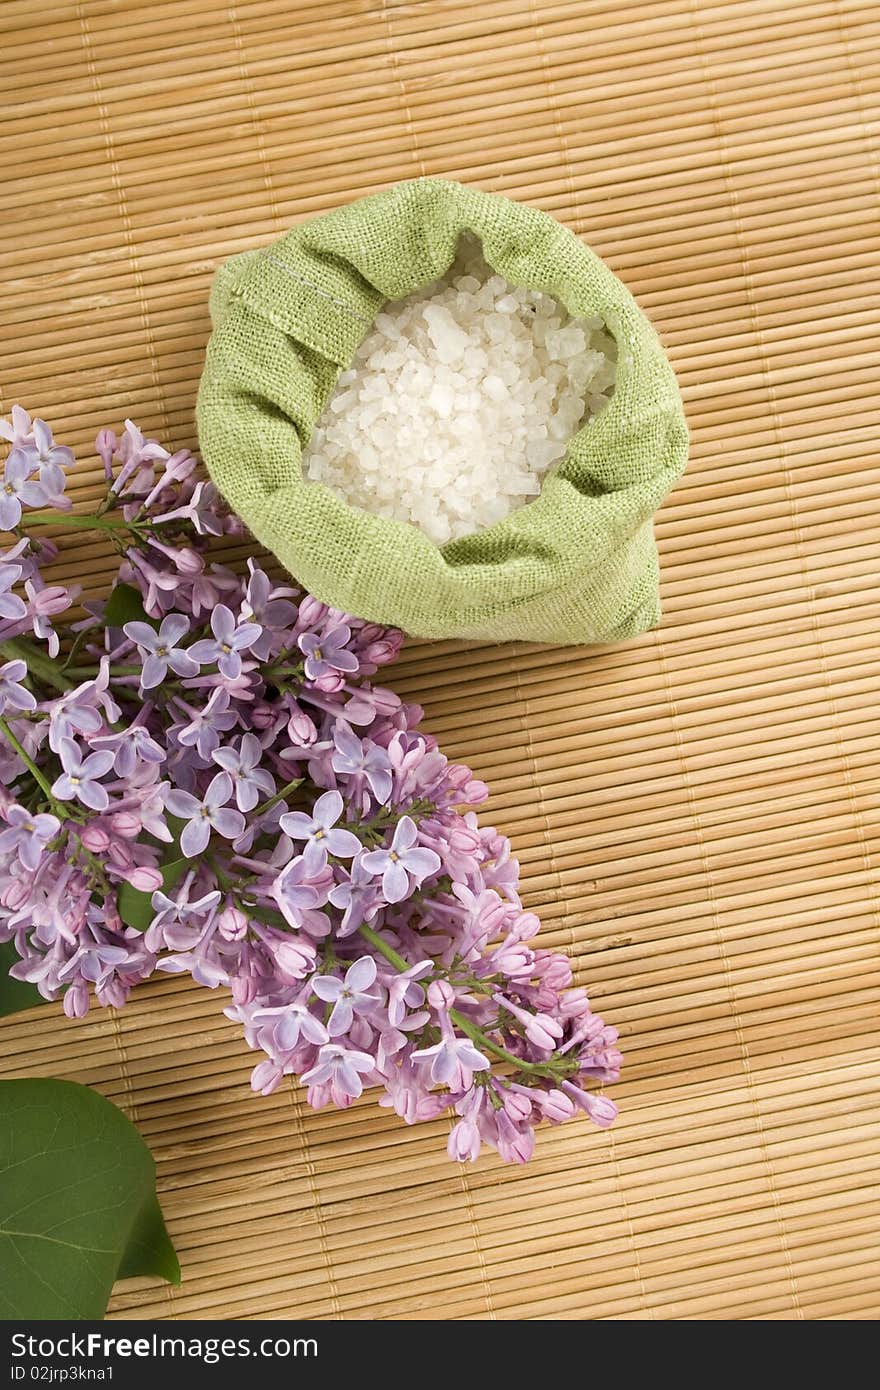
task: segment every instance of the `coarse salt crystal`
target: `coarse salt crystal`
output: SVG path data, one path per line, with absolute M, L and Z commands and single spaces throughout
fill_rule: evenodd
M 617 347 L 600 318 L 573 320 L 550 295 L 511 285 L 484 263 L 477 241 L 464 238 L 452 270 L 428 290 L 386 305 L 357 349 L 353 365 L 339 374 L 337 387 L 314 430 L 302 462 L 306 478 L 325 483 L 352 505 L 417 525 L 439 546 L 494 524 L 539 494 L 546 472 L 564 457 L 567 440 L 605 404 L 615 382 Z

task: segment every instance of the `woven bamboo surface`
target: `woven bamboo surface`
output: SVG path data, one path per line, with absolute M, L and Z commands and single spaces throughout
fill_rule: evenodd
M 59 1075 L 91 1083 L 125 1108 L 152 1146 L 185 1280 L 177 1292 L 142 1280 L 119 1287 L 111 1309 L 120 1316 L 426 1319 L 863 1318 L 879 1314 L 880 922 L 877 419 L 879 13 L 875 1 L 483 0 L 482 4 L 345 0 L 5 1 L 2 7 L 4 208 L 0 228 L 0 397 L 40 410 L 76 445 L 127 413 L 175 447 L 194 443 L 193 400 L 208 328 L 206 294 L 212 271 L 230 253 L 264 243 L 295 221 L 405 177 L 444 174 L 538 204 L 581 233 L 624 279 L 660 328 L 681 379 L 693 436 L 691 467 L 659 518 L 666 617 L 660 630 L 622 647 L 593 650 L 409 644 L 391 680 L 426 706 L 429 728 L 492 784 L 491 815 L 512 837 L 549 942 L 568 951 L 597 1008 L 621 1028 L 626 1055 L 619 1124 L 607 1134 L 576 1122 L 542 1135 L 531 1167 L 511 1172 L 491 1157 L 461 1172 L 444 1158 L 445 1124 L 407 1128 L 368 1098 L 347 1113 L 311 1113 L 293 1086 L 264 1101 L 249 1094 L 249 1055 L 215 994 L 172 979 L 142 988 L 127 1008 L 71 1024 L 52 1006 L 2 1025 L 2 1073 Z M 99 590 L 111 562 L 82 539 L 65 552 L 70 575 Z

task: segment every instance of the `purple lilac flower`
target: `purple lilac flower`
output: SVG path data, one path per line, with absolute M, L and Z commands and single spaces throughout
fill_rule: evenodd
M 28 601 L 27 612 L 35 636 L 47 642 L 49 655 L 54 658 L 60 652 L 60 639 L 50 620 L 71 606 L 79 592 L 79 585 L 72 588 L 57 585 L 47 586 L 27 580 L 24 586 Z
M 481 1140 L 478 1126 L 474 1120 L 469 1118 L 462 1118 L 454 1125 L 450 1133 L 447 1145 L 447 1151 L 450 1158 L 457 1162 L 475 1161 L 479 1155 L 481 1147 Z
M 344 910 L 337 931 L 341 939 L 351 935 L 363 924 L 372 920 L 383 904 L 383 900 L 374 876 L 366 871 L 359 859 L 354 859 L 349 875 L 343 877 L 329 892 L 329 900 L 334 906 Z
M 0 438 L 4 439 L 14 446 L 26 443 L 31 437 L 32 422 L 29 413 L 18 404 L 13 404 L 11 411 L 11 423 L 0 417 Z
M 490 1066 L 488 1058 L 477 1050 L 469 1038 L 456 1037 L 451 1030 L 436 1045 L 412 1052 L 412 1061 L 431 1062 L 430 1073 L 431 1079 L 435 1084 L 448 1086 L 452 1091 L 465 1091 L 471 1086 L 474 1071 L 488 1070 Z
M 24 661 L 16 659 L 5 663 L 0 669 L 0 715 L 10 710 L 27 712 L 35 710 L 37 702 L 33 694 L 20 683 L 27 676 L 27 666 Z
M 565 1079 L 561 1084 L 563 1092 L 580 1108 L 584 1110 L 593 1122 L 601 1127 L 606 1127 L 612 1124 L 618 1113 L 616 1104 L 607 1097 L 588 1092 Z
M 219 772 L 211 781 L 202 799 L 180 789 L 173 789 L 166 798 L 166 807 L 174 815 L 186 821 L 180 840 L 181 851 L 189 859 L 202 853 L 208 844 L 212 828 L 226 839 L 235 839 L 245 828 L 244 816 L 227 806 L 233 792 L 232 778 L 225 772 Z
M 67 447 L 55 443 L 51 430 L 45 421 L 35 417 L 32 428 L 32 439 L 12 449 L 10 459 L 22 454 L 31 471 L 39 472 L 39 481 L 45 495 L 44 505 L 49 505 L 59 510 L 70 510 L 71 502 L 64 495 L 66 480 L 64 469 L 72 466 L 75 461 L 73 451 Z
M 334 1003 L 326 1027 L 331 1037 L 337 1037 L 349 1033 L 355 1014 L 370 1013 L 380 1002 L 380 995 L 369 993 L 369 988 L 376 981 L 377 965 L 371 956 L 363 956 L 350 965 L 342 979 L 329 975 L 316 975 L 312 981 L 312 990 L 322 1001 Z
M 202 480 L 197 484 L 188 502 L 155 517 L 157 524 L 183 520 L 191 522 L 197 534 L 219 536 L 223 534 L 223 524 L 219 512 L 219 495 L 216 487 L 212 482 Z
M 343 797 L 334 789 L 325 793 L 316 800 L 311 816 L 298 812 L 291 812 L 281 816 L 280 823 L 282 830 L 293 839 L 306 841 L 305 856 L 310 866 L 326 864 L 328 853 L 340 858 L 351 858 L 360 852 L 361 843 L 354 833 L 336 826 L 344 811 Z
M 303 1074 L 302 1081 L 308 1085 L 328 1085 L 336 1105 L 344 1106 L 360 1096 L 363 1091 L 362 1076 L 368 1074 L 374 1069 L 375 1059 L 368 1054 L 331 1043 L 320 1048 L 316 1065 Z
M 255 623 L 238 624 L 231 610 L 223 603 L 214 608 L 211 618 L 212 639 L 204 639 L 197 642 L 189 649 L 190 657 L 201 665 L 216 663 L 221 674 L 233 681 L 240 675 L 242 667 L 241 652 L 246 650 L 261 636 L 261 628 Z
M 50 470 L 55 470 L 59 473 L 64 469 L 72 466 L 75 461 L 74 453 L 69 447 L 56 444 L 51 429 L 45 421 L 37 417 L 32 422 L 32 442 L 22 442 L 17 446 L 26 456 L 31 467 L 40 471 L 41 481 L 45 482 L 48 473 L 54 479 L 56 474 L 50 474 Z
M 14 585 L 20 580 L 22 573 L 22 566 L 15 564 L 0 564 L 0 617 L 12 621 L 22 620 L 26 615 L 27 610 L 24 602 L 19 596 L 11 592 Z
M 73 739 L 75 735 L 90 736 L 102 728 L 101 715 L 92 700 L 94 692 L 90 687 L 80 687 L 55 702 L 49 713 L 49 744 L 54 752 L 60 753 L 63 740 Z
M 219 890 L 214 889 L 194 900 L 189 897 L 194 875 L 189 873 L 174 898 L 170 897 L 160 888 L 153 892 L 151 902 L 155 915 L 147 931 L 147 943 L 151 950 L 169 943 L 166 938 L 166 929 L 173 924 L 186 929 L 196 926 L 203 928 L 207 919 L 214 913 L 221 899 Z M 179 940 L 175 945 L 175 950 L 179 945 Z
M 411 966 L 406 970 L 395 975 L 388 984 L 388 1015 L 392 1027 L 399 1028 L 404 1021 L 407 1009 L 419 1009 L 425 1002 L 425 989 L 417 982 L 432 973 L 433 967 L 431 961 L 423 960 Z
M 158 632 L 147 623 L 136 621 L 125 624 L 123 630 L 126 636 L 136 643 L 141 653 L 146 654 L 141 675 L 141 689 L 148 690 L 157 687 L 165 680 L 169 666 L 179 676 L 192 676 L 198 673 L 198 663 L 178 645 L 191 628 L 184 614 L 170 613 L 163 619 Z
M 212 754 L 213 761 L 230 774 L 235 788 L 236 804 L 241 812 L 250 812 L 259 804 L 261 792 L 266 798 L 274 793 L 275 783 L 271 773 L 260 766 L 263 756 L 263 749 L 259 739 L 253 733 L 244 733 L 237 747 L 217 748 Z
M 166 754 L 162 747 L 150 734 L 144 725 L 134 724 L 122 732 L 92 737 L 89 745 L 96 749 L 108 748 L 113 751 L 115 773 L 121 778 L 130 778 L 134 772 L 139 761 L 158 766 L 165 761 Z
M 126 418 L 124 435 L 118 446 L 118 453 L 123 465 L 111 486 L 111 492 L 118 494 L 123 491 L 125 484 L 137 483 L 135 475 L 142 470 L 147 471 L 152 481 L 152 463 L 156 460 L 165 460 L 169 458 L 169 453 L 158 442 L 144 439 L 142 432 L 132 420 Z
M 18 525 L 21 519 L 23 506 L 38 507 L 45 505 L 47 498 L 45 489 L 40 482 L 31 479 L 33 468 L 23 451 L 13 451 L 6 460 L 4 479 L 0 487 L 0 530 L 10 531 Z
M 95 941 L 84 941 L 66 963 L 59 971 L 59 979 L 63 982 L 70 979 L 76 974 L 80 974 L 82 978 L 96 984 L 104 980 L 109 973 L 111 968 L 124 962 L 128 957 L 128 950 L 124 947 L 105 944 Z
M 365 778 L 379 804 L 384 804 L 390 796 L 392 785 L 391 765 L 387 751 L 376 743 L 359 739 L 345 723 L 339 723 L 333 733 L 335 751 L 330 760 L 335 771 L 350 777 L 361 776 Z
M 298 647 L 306 655 L 305 674 L 309 680 L 317 680 L 324 676 L 337 674 L 342 672 L 349 673 L 358 670 L 358 661 L 354 653 L 347 649 L 347 644 L 351 638 L 351 630 L 347 625 L 342 624 L 319 637 L 313 632 L 302 633 L 298 639 Z
M 262 634 L 251 646 L 252 654 L 264 661 L 270 653 L 274 634 L 292 626 L 296 622 L 297 611 L 295 606 L 290 600 L 296 596 L 296 591 L 289 588 L 273 588 L 268 576 L 254 564 L 253 560 L 248 560 L 248 566 L 250 575 L 241 610 L 244 619 L 261 626 Z
M 35 871 L 46 846 L 60 831 L 60 822 L 54 815 L 46 813 L 31 814 L 27 809 L 14 803 L 5 812 L 8 828 L 0 833 L 0 854 L 16 852 L 21 863 L 28 870 Z
M 319 1046 L 328 1042 L 330 1036 L 327 1029 L 318 1017 L 302 1001 L 293 1001 L 284 1005 L 260 1008 L 251 1015 L 253 1021 L 264 1028 L 271 1029 L 273 1046 L 280 1053 L 290 1053 L 297 1047 L 301 1040 Z
M 113 753 L 107 750 L 93 753 L 84 758 L 79 747 L 72 739 L 66 738 L 61 740 L 60 753 L 63 771 L 52 786 L 52 795 L 63 801 L 76 799 L 91 810 L 102 811 L 107 809 L 109 802 L 108 791 L 98 780 L 112 769 L 114 761 Z
M 172 486 L 188 478 L 198 466 L 196 458 L 185 448 L 166 459 L 159 477 L 142 501 L 142 509 L 149 509 L 156 503 L 160 495 Z M 154 519 L 156 524 L 170 518 L 156 516 Z
M 360 861 L 364 869 L 371 874 L 382 877 L 382 890 L 387 902 L 392 904 L 402 901 L 411 891 L 410 876 L 416 888 L 430 875 L 438 872 L 442 862 L 435 851 L 417 846 L 418 831 L 413 819 L 404 815 L 396 826 L 390 846 L 362 854 Z
M 319 906 L 321 899 L 305 856 L 300 856 L 292 860 L 288 864 L 275 880 L 272 887 L 272 896 L 286 919 L 294 928 L 302 925 L 304 913 Z
M 177 739 L 182 746 L 196 748 L 200 757 L 207 761 L 219 746 L 221 732 L 229 731 L 238 721 L 238 714 L 230 708 L 231 700 L 229 692 L 221 687 L 216 687 L 202 710 L 197 710 L 180 702 L 191 716 L 191 721 L 177 731 Z

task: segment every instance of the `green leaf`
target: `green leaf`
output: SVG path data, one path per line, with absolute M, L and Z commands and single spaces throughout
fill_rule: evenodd
M 13 979 L 8 974 L 9 968 L 20 959 L 12 941 L 0 944 L 0 1018 L 47 1002 L 33 985 Z
M 119 583 L 114 587 L 104 608 L 103 620 L 108 627 L 121 628 L 126 623 L 134 621 L 144 621 L 155 627 L 155 621 L 146 614 L 140 591 L 134 586 L 124 583 Z
M 116 1278 L 154 1273 L 179 1284 L 179 1266 L 156 1200 L 154 1159 L 135 1128 L 113 1104 L 84 1086 L 60 1080 L 34 1079 L 0 1082 L 0 1316 L 1 1320 L 101 1319 Z
M 117 1279 L 152 1275 L 178 1286 L 181 1280 L 178 1258 L 167 1232 L 158 1199 L 153 1191 L 139 1213 L 136 1223 L 130 1234 L 116 1275 Z
M 139 931 L 145 931 L 156 914 L 152 904 L 152 892 L 142 892 L 128 883 L 123 883 L 119 891 L 117 899 L 118 912 L 125 924 Z M 190 862 L 184 858 L 180 858 L 158 865 L 163 879 L 163 889 L 167 894 L 174 888 L 183 876 Z

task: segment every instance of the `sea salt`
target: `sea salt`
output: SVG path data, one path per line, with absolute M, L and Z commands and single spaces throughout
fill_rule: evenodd
M 465 238 L 453 267 L 441 281 L 404 300 L 387 304 L 358 349 L 352 367 L 340 374 L 335 392 L 314 429 L 302 463 L 308 479 L 324 483 L 353 506 L 417 525 L 438 545 L 491 526 L 537 496 L 546 473 L 563 458 L 569 438 L 606 404 L 615 384 L 616 343 L 598 317 L 574 320 L 551 296 L 511 285 L 484 262 L 478 242 Z

